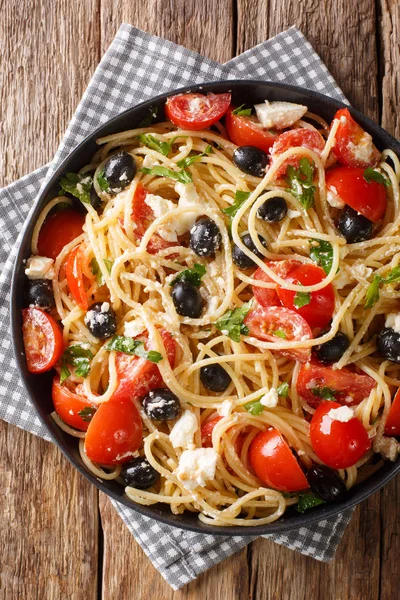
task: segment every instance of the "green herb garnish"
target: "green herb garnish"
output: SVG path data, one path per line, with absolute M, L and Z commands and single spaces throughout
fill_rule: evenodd
M 203 265 L 199 264 L 195 264 L 193 269 L 187 269 L 181 272 L 174 278 L 170 284 L 171 287 L 178 282 L 188 283 L 200 288 L 201 282 L 201 278 L 206 274 L 206 269 Z
M 250 116 L 252 113 L 252 109 L 250 108 L 246 108 L 248 109 L 242 108 L 246 105 L 244 104 L 242 104 L 242 105 L 233 110 L 232 113 L 238 116 Z
M 105 283 L 103 275 L 99 266 L 98 262 L 94 256 L 90 262 L 90 266 L 92 273 L 96 278 L 96 279 L 98 286 L 102 286 Z M 111 269 L 113 264 L 113 261 L 108 259 L 103 259 L 103 263 L 104 263 L 109 274 L 111 273 Z
M 147 174 L 156 175 L 162 177 L 167 177 L 178 181 L 185 184 L 192 182 L 192 178 L 190 172 L 182 168 L 180 171 L 174 171 L 166 167 L 159 165 L 155 166 L 151 168 L 141 167 L 140 172 Z
M 333 389 L 326 386 L 322 386 L 324 387 L 315 387 L 311 389 L 312 394 L 317 397 L 327 400 L 331 400 L 331 401 L 335 400 L 335 397 L 337 393 L 337 391 Z
M 293 302 L 293 303 L 296 308 L 300 308 L 307 305 L 311 302 L 311 294 L 308 292 L 297 292 L 294 297 Z
M 92 176 L 86 173 L 84 174 L 79 174 L 68 172 L 60 181 L 60 185 L 63 191 L 72 195 L 77 198 L 83 203 L 90 203 L 90 191 L 93 181 Z
M 303 513 L 307 510 L 313 508 L 317 506 L 325 503 L 323 499 L 315 494 L 311 492 L 300 492 L 298 495 L 298 503 L 296 509 L 298 512 Z
M 146 359 L 154 363 L 158 363 L 163 359 L 162 354 L 156 351 L 146 351 L 143 342 L 129 337 L 115 335 L 107 345 L 106 348 L 109 351 L 116 351 L 138 356 Z
M 390 180 L 381 173 L 371 167 L 367 167 L 363 173 L 363 178 L 368 182 L 374 181 L 378 183 L 382 184 L 386 187 L 390 187 L 392 185 L 391 184 Z
M 102 170 L 98 173 L 97 177 L 97 181 L 101 190 L 107 192 L 109 191 L 109 183 L 104 174 L 104 170 Z
M 64 382 L 71 374 L 68 366 L 74 367 L 76 376 L 86 377 L 90 371 L 90 360 L 94 357 L 91 351 L 86 349 L 80 345 L 71 345 L 63 353 L 61 359 L 61 364 L 60 383 L 63 384 Z
M 195 162 L 200 159 L 200 158 L 208 155 L 213 151 L 211 145 L 207 145 L 206 149 L 201 153 L 194 155 L 185 157 L 185 158 L 177 162 L 177 166 L 182 168 L 186 168 L 190 166 Z
M 332 266 L 333 260 L 333 247 L 329 242 L 324 240 L 311 239 L 309 240 L 310 246 L 310 257 L 315 263 L 323 268 L 326 274 L 329 274 Z
M 279 329 L 274 331 L 273 330 L 273 335 L 278 337 L 282 339 L 286 339 L 287 337 L 287 336 L 284 330 Z
M 175 137 L 169 141 L 160 141 L 150 134 L 142 134 L 137 136 L 138 140 L 144 145 L 161 153 L 162 155 L 167 156 L 170 152 L 173 144 L 177 138 Z
M 85 408 L 78 412 L 78 414 L 82 419 L 85 422 L 90 422 L 92 419 L 97 409 L 94 407 L 85 407 Z
M 246 335 L 250 330 L 245 326 L 243 322 L 251 308 L 251 301 L 242 305 L 242 307 L 227 311 L 215 324 L 215 327 L 234 341 L 239 342 L 241 334 Z
M 379 300 L 380 296 L 380 288 L 382 284 L 388 284 L 395 283 L 400 281 L 400 266 L 396 266 L 390 271 L 387 276 L 383 278 L 380 275 L 376 274 L 372 282 L 367 289 L 365 300 L 364 308 L 368 309 L 373 307 L 375 303 Z
M 289 393 L 289 384 L 288 382 L 284 382 L 278 386 L 277 391 L 277 392 L 279 396 L 287 398 Z
M 260 415 L 263 411 L 265 407 L 261 404 L 260 400 L 256 400 L 245 404 L 244 407 L 249 413 L 255 416 L 256 416 Z
M 230 221 L 229 220 L 228 231 L 231 235 L 231 230 L 232 222 L 235 216 L 241 207 L 247 200 L 249 197 L 251 192 L 247 192 L 239 190 L 235 193 L 234 203 L 230 206 L 220 210 L 229 217 Z
M 290 188 L 289 192 L 299 201 L 303 208 L 307 210 L 314 205 L 314 195 L 316 191 L 316 188 L 313 183 L 315 166 L 314 163 L 305 157 L 300 159 L 299 167 L 297 169 L 291 165 L 288 166 L 286 173 L 286 181 Z

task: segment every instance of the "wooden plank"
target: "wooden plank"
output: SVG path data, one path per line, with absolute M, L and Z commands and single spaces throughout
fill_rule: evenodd
M 54 445 L 0 421 L 1 490 L 0 504 L 1 508 L 0 531 L 1 562 L 0 597 L 9 600 L 64 600 L 69 597 L 78 600 L 95 600 L 97 596 L 97 548 L 98 526 L 97 490 L 83 478 Z

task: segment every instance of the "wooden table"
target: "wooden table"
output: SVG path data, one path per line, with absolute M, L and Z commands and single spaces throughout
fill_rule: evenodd
M 9 600 L 129 600 L 207 599 L 240 600 L 300 600 L 307 597 L 313 600 L 395 600 L 400 597 L 399 584 L 400 524 L 397 518 L 400 478 L 357 508 L 332 564 L 322 564 L 264 540 L 257 541 L 175 594 L 158 574 L 120 520 L 108 500 L 75 471 L 56 447 L 16 428 L 0 422 L 1 499 L 0 542 L 0 598 Z M 50 160 L 102 54 L 113 38 L 121 22 L 127 22 L 223 62 L 295 23 L 317 50 L 353 105 L 399 136 L 398 102 L 400 82 L 399 70 L 400 3 L 395 0 L 300 0 L 81 0 L 7 0 L 1 4 L 0 35 L 1 52 L 0 87 L 1 127 L 0 154 L 5 160 L 0 185 L 6 185 Z

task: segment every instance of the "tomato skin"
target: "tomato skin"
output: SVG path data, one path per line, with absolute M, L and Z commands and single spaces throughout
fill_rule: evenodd
M 270 153 L 273 159 L 279 156 L 291 148 L 296 147 L 305 147 L 310 149 L 320 156 L 325 146 L 325 140 L 318 131 L 306 129 L 307 128 L 299 128 L 286 131 L 280 134 L 270 150 Z M 295 168 L 299 167 L 301 157 L 300 155 L 287 159 L 284 163 L 278 170 L 275 177 L 278 178 L 284 176 L 289 165 L 293 166 Z
M 134 355 L 130 355 L 120 352 L 116 352 L 116 364 L 118 379 L 118 385 L 112 397 L 114 399 L 128 398 L 131 399 L 141 399 L 150 391 L 155 388 L 162 387 L 164 383 L 157 364 L 143 358 Z M 174 366 L 176 350 L 176 344 L 170 333 L 161 328 L 160 333 L 164 343 L 170 365 Z M 144 338 L 146 348 L 149 346 Z
M 258 287 L 253 285 L 252 288 L 253 294 L 258 303 L 263 307 L 274 306 L 280 306 L 281 304 L 279 297 L 276 291 L 277 290 Z M 266 261 L 266 265 L 282 278 L 285 279 L 289 272 L 301 264 L 298 261 L 286 260 L 280 261 Z M 260 266 L 253 274 L 253 278 L 265 282 L 269 282 L 273 281 L 263 270 Z
M 391 436 L 400 436 L 400 389 L 398 389 L 394 397 L 388 416 L 385 426 L 385 434 Z
M 302 365 L 298 373 L 297 386 L 297 392 L 311 407 L 318 407 L 321 403 L 321 398 L 313 394 L 311 390 L 314 388 L 321 388 L 326 387 L 336 391 L 335 400 L 342 405 L 352 406 L 357 405 L 369 395 L 376 385 L 375 380 L 366 374 L 361 374 L 353 372 L 346 368 L 338 369 L 335 370 L 331 367 L 312 361 Z
M 371 151 L 369 160 L 360 159 L 356 154 L 354 146 L 358 146 L 366 133 L 362 127 L 354 120 L 347 108 L 338 110 L 335 115 L 332 124 L 337 119 L 340 121 L 332 148 L 333 153 L 339 163 L 344 166 L 353 167 L 365 168 L 369 166 L 376 166 L 380 159 L 381 154 L 373 144 L 371 139 Z
M 310 303 L 298 309 L 294 304 L 296 292 L 277 286 L 277 293 L 281 301 L 283 306 L 296 312 L 303 317 L 312 328 L 323 328 L 328 325 L 332 317 L 335 305 L 335 299 L 334 290 L 331 283 L 318 291 L 310 292 Z M 291 270 L 287 275 L 285 279 L 292 284 L 301 284 L 305 286 L 313 285 L 322 282 L 326 277 L 326 273 L 322 268 L 316 265 L 308 264 L 302 264 Z
M 281 338 L 273 334 L 273 332 L 279 330 L 283 331 L 286 335 L 285 341 L 296 341 L 312 339 L 312 332 L 308 324 L 300 315 L 293 311 L 285 308 L 272 306 L 273 307 L 262 307 L 251 310 L 244 320 L 244 324 L 249 328 L 249 335 L 264 341 L 273 342 L 281 342 Z M 286 349 L 277 351 L 295 360 L 304 361 L 310 360 L 311 352 L 310 348 L 301 348 L 297 349 Z
M 310 426 L 310 436 L 312 447 L 317 456 L 328 466 L 335 469 L 343 469 L 352 466 L 358 462 L 371 447 L 371 441 L 366 430 L 359 419 L 355 417 L 346 422 L 337 421 L 328 416 L 330 410 L 342 406 L 336 402 L 324 401 L 320 405 L 316 410 L 312 418 Z
M 229 138 L 235 144 L 239 146 L 251 145 L 261 149 L 267 153 L 277 138 L 277 134 L 269 131 L 262 128 L 259 123 L 246 116 L 239 116 L 232 113 L 235 107 L 231 106 L 226 113 L 225 118 L 225 123 Z
M 373 222 L 376 222 L 383 218 L 386 210 L 387 202 L 387 195 L 384 185 L 375 181 L 367 182 L 363 176 L 365 170 L 361 168 L 351 167 L 338 167 L 331 170 L 326 173 L 326 188 L 336 195 L 346 204 Z
M 226 93 L 218 94 L 208 93 L 207 95 L 198 93 L 190 93 L 173 96 L 168 98 L 165 105 L 165 112 L 167 117 L 172 123 L 181 128 L 195 131 L 207 128 L 211 126 L 221 119 L 229 107 L 231 99 L 231 93 Z
M 27 365 L 28 370 L 32 373 L 41 373 L 50 370 L 58 361 L 63 351 L 63 339 L 61 329 L 53 317 L 41 309 L 35 307 L 31 307 L 22 310 L 22 316 L 23 322 L 22 329 Z
M 55 260 L 64 247 L 77 237 L 82 234 L 82 230 L 85 220 L 84 215 L 72 209 L 61 210 L 47 218 L 40 230 L 38 241 L 38 251 L 39 255 L 48 257 Z
M 112 399 L 101 404 L 89 424 L 85 439 L 85 451 L 90 460 L 101 465 L 108 466 L 122 464 L 131 460 L 134 454 L 140 447 L 142 443 L 142 423 L 140 415 L 136 407 L 130 399 L 126 398 Z
M 303 490 L 309 488 L 307 480 L 297 460 L 291 451 L 289 446 L 277 429 L 271 427 L 257 435 L 252 442 L 249 449 L 249 457 L 251 465 L 257 477 L 265 484 L 270 487 L 279 491 L 291 492 Z
M 216 424 L 224 417 L 220 416 L 217 416 L 209 420 L 204 423 L 201 428 L 201 435 L 202 447 L 207 448 L 212 447 L 212 433 Z
M 87 312 L 88 309 L 88 301 L 84 283 L 82 264 L 81 245 L 77 246 L 69 253 L 66 264 L 66 275 L 69 291 L 80 308 Z
M 65 385 L 61 385 L 60 382 L 59 376 L 57 376 L 53 379 L 52 390 L 52 399 L 55 410 L 59 417 L 68 425 L 80 431 L 87 431 L 89 425 L 89 421 L 84 421 L 78 413 L 84 409 L 89 407 L 91 408 L 96 407 L 85 398 L 69 390 Z

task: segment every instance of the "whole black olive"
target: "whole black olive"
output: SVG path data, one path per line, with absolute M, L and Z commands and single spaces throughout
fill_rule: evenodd
M 326 342 L 315 347 L 314 351 L 316 356 L 319 361 L 325 364 L 331 364 L 337 362 L 342 357 L 344 353 L 348 348 L 350 343 L 348 336 L 341 332 L 339 330 L 334 337 L 330 340 Z
M 55 306 L 54 296 L 52 282 L 47 279 L 38 279 L 36 280 L 30 280 L 28 289 L 27 294 L 27 301 L 28 305 L 38 307 L 44 310 L 49 310 Z
M 264 177 L 266 173 L 266 168 L 269 162 L 268 155 L 262 150 L 254 146 L 240 146 L 233 152 L 233 162 L 240 170 L 247 174 L 257 177 Z
M 117 326 L 115 313 L 108 302 L 97 302 L 90 306 L 85 316 L 84 321 L 89 330 L 93 336 L 99 339 L 105 339 L 115 334 Z
M 232 257 L 233 261 L 239 268 L 246 269 L 255 266 L 254 261 L 249 257 L 235 244 L 232 249 Z M 242 243 L 259 258 L 264 258 L 263 256 L 256 247 L 249 233 L 242 235 L 241 239 Z M 263 237 L 259 235 L 259 239 L 262 245 L 266 248 L 266 241 Z
M 326 503 L 334 503 L 342 501 L 345 497 L 347 491 L 345 484 L 337 472 L 323 465 L 315 465 L 308 471 L 306 476 L 311 489 L 321 497 Z
M 103 176 L 106 180 L 108 184 L 108 188 L 107 191 L 113 194 L 116 194 L 126 188 L 132 181 L 136 173 L 137 168 L 135 160 L 131 155 L 124 151 L 123 151 L 111 156 L 106 162 L 103 168 Z
M 288 208 L 285 199 L 281 197 L 275 197 L 267 200 L 258 208 L 257 212 L 257 216 L 262 219 L 268 222 L 279 222 L 286 216 Z
M 160 388 L 156 388 L 148 393 L 143 400 L 143 407 L 145 412 L 150 419 L 158 421 L 168 421 L 176 418 L 180 412 L 180 401 L 176 395 L 168 389 Z
M 219 364 L 212 364 L 201 367 L 200 372 L 200 377 L 201 381 L 206 388 L 212 391 L 217 392 L 222 392 L 227 389 L 231 382 L 231 378 L 225 369 Z
M 137 457 L 130 462 L 124 464 L 120 475 L 124 481 L 126 485 L 139 489 L 147 489 L 155 485 L 160 478 L 160 474 L 152 467 L 146 458 L 142 457 Z
M 192 318 L 199 318 L 201 314 L 203 306 L 203 300 L 199 290 L 197 287 L 189 283 L 183 282 L 176 282 L 172 288 L 172 299 L 176 310 L 179 315 L 186 316 Z
M 384 328 L 379 334 L 377 340 L 377 346 L 380 353 L 384 358 L 393 362 L 400 363 L 400 333 L 397 333 L 394 329 L 390 328 Z
M 93 184 L 92 185 L 90 191 L 90 203 L 93 208 L 97 211 L 99 210 L 102 204 L 102 200 L 101 199 L 98 195 Z
M 373 225 L 371 221 L 347 205 L 340 213 L 337 223 L 337 227 L 342 236 L 345 237 L 348 243 L 354 243 L 369 240 L 372 236 L 372 231 Z
M 213 220 L 205 217 L 196 222 L 190 230 L 190 248 L 199 256 L 210 256 L 214 254 L 216 250 L 218 250 L 221 244 L 222 238 L 219 228 Z

